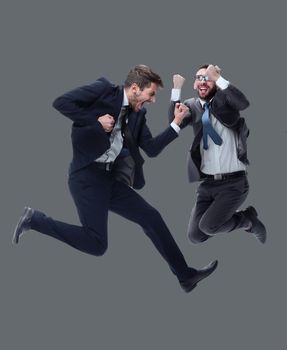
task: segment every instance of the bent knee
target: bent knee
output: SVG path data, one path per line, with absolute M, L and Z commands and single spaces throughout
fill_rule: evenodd
M 199 222 L 199 229 L 205 234 L 209 236 L 212 236 L 219 232 L 219 228 L 218 224 L 204 221 L 203 220 Z
M 201 243 L 205 241 L 210 237 L 206 235 L 199 230 L 195 230 L 188 232 L 187 236 L 191 243 L 196 244 L 197 244 Z
M 103 242 L 99 243 L 99 241 L 96 241 L 92 243 L 87 250 L 87 253 L 91 255 L 99 257 L 99 256 L 103 256 L 106 252 L 108 247 L 107 245 L 108 244 Z

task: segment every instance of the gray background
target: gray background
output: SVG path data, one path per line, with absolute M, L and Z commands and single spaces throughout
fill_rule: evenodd
M 12 1 L 1 5 L 1 167 L 1 317 L 1 349 L 29 349 L 174 349 L 268 349 L 283 345 L 286 314 L 285 252 L 286 236 L 284 221 L 286 190 L 286 135 L 287 129 L 284 102 L 286 94 L 285 54 L 280 47 L 286 30 L 284 9 L 279 0 L 257 5 L 249 1 L 162 2 L 148 1 Z M 28 233 L 17 247 L 11 245 L 12 232 L 24 205 L 28 204 L 56 218 L 73 223 L 79 223 L 67 186 L 67 169 L 71 157 L 70 130 L 71 122 L 52 109 L 51 104 L 55 97 L 76 86 L 92 82 L 100 76 L 105 76 L 116 83 L 121 83 L 130 67 L 140 62 L 149 65 L 164 78 L 165 88 L 158 94 L 157 103 L 148 107 L 148 124 L 155 135 L 165 127 L 172 75 L 179 72 L 187 78 L 183 98 L 193 95 L 192 80 L 196 67 L 206 61 L 222 66 L 224 76 L 244 91 L 251 101 L 251 107 L 245 112 L 251 132 L 248 145 L 251 164 L 249 171 L 250 193 L 246 204 L 255 204 L 268 229 L 268 241 L 264 247 L 244 231 L 217 237 L 201 245 L 189 245 L 185 233 L 190 211 L 195 199 L 196 186 L 188 184 L 185 169 L 186 155 L 191 139 L 191 129 L 187 129 L 158 158 L 146 161 L 145 168 L 147 183 L 141 194 L 161 212 L 189 263 L 196 267 L 202 267 L 215 257 L 219 259 L 218 271 L 189 294 L 183 293 L 174 277 L 139 227 L 111 213 L 109 222 L 109 250 L 102 259 L 85 255 L 61 243 L 35 232 Z

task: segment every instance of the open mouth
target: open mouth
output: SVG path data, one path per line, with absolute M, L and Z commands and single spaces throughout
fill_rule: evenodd
M 199 89 L 198 87 L 198 92 L 200 96 L 204 97 L 208 95 L 210 90 L 209 89 L 208 87 L 200 87 Z

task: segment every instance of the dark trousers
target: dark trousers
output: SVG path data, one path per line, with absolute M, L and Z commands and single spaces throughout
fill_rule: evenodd
M 194 243 L 202 242 L 219 233 L 224 232 L 229 232 L 247 225 L 247 221 L 242 211 L 236 211 L 248 196 L 249 186 L 246 175 L 241 177 L 223 180 L 212 180 L 208 179 L 203 181 L 199 186 L 197 190 L 197 197 L 195 205 L 192 210 L 188 228 L 188 238 Z
M 71 225 L 60 221 L 55 220 L 36 210 L 31 221 L 31 228 L 42 233 L 53 237 L 68 244 L 73 247 L 86 253 L 98 256 L 103 255 L 107 249 L 108 244 L 107 231 L 108 211 L 110 210 L 140 225 L 143 229 L 145 233 L 151 240 L 159 252 L 169 265 L 173 273 L 177 276 L 180 281 L 184 280 L 194 274 L 194 269 L 188 267 L 183 256 L 164 221 L 158 211 L 149 204 L 136 192 L 128 186 L 114 179 L 112 172 L 105 171 L 97 168 L 93 164 L 69 176 L 69 187 L 77 209 L 82 226 Z

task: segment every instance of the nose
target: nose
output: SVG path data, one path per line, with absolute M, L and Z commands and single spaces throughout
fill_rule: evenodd
M 156 99 L 155 95 L 154 97 L 153 95 L 150 99 L 150 102 L 155 103 Z

